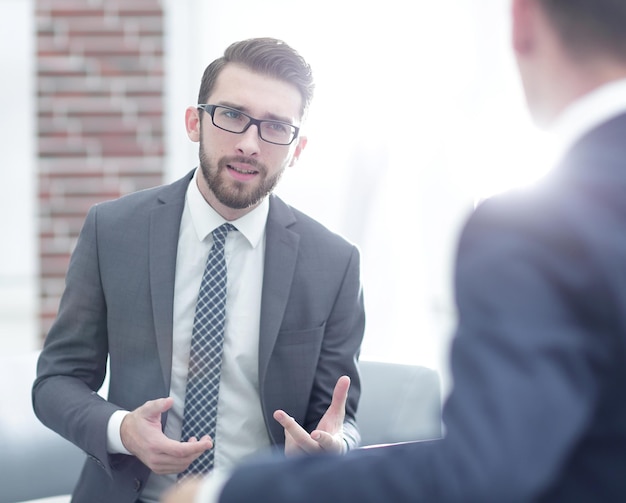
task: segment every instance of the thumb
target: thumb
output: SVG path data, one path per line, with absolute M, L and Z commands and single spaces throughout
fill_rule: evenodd
M 160 415 L 170 409 L 173 405 L 173 397 L 168 397 L 166 398 L 161 398 L 154 400 L 147 401 L 141 408 L 141 412 L 144 417 L 148 418 L 152 418 L 156 417 L 160 419 Z
M 319 430 L 314 430 L 311 434 L 311 438 L 316 441 L 317 441 L 319 445 L 323 450 L 332 452 L 335 448 L 336 444 L 336 440 L 334 436 L 327 432 Z

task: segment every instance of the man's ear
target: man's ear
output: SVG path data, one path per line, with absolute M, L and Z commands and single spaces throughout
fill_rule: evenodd
M 290 167 L 295 165 L 299 158 L 299 157 L 306 146 L 308 140 L 306 136 L 300 136 L 302 137 L 298 137 L 297 142 L 292 159 L 289 165 Z
M 186 109 L 185 116 L 185 122 L 187 134 L 190 140 L 194 142 L 199 142 L 200 138 L 200 119 L 199 115 L 202 111 L 192 105 Z

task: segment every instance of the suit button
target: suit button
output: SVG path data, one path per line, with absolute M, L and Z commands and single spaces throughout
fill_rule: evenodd
M 141 480 L 136 478 L 134 481 L 135 485 L 135 491 L 137 491 L 137 492 L 141 489 L 142 485 L 142 481 Z

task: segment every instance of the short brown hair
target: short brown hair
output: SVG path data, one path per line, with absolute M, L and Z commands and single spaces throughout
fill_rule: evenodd
M 538 0 L 551 23 L 573 56 L 590 57 L 601 52 L 618 59 L 626 61 L 626 0 Z
M 219 74 L 228 63 L 234 63 L 242 65 L 255 72 L 285 81 L 297 87 L 302 97 L 301 119 L 305 116 L 313 97 L 314 85 L 312 71 L 309 64 L 292 48 L 283 41 L 272 38 L 254 38 L 233 43 L 225 51 L 223 56 L 215 60 L 205 69 L 202 79 L 198 97 L 198 103 L 205 103 L 212 91 Z

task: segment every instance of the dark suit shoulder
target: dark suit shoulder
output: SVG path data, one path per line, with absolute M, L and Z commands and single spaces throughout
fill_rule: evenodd
M 110 212 L 115 214 L 121 212 L 131 212 L 144 210 L 148 210 L 156 205 L 165 203 L 178 202 L 184 200 L 184 196 L 189 182 L 193 175 L 193 171 L 174 182 L 140 190 L 135 192 L 124 195 L 116 199 L 102 202 L 97 204 L 98 211 Z
M 626 249 L 626 238 L 623 229 L 626 218 L 626 161 L 612 157 L 608 164 L 602 161 L 606 153 L 601 150 L 597 156 L 592 156 L 593 144 L 584 148 L 585 156 L 566 156 L 565 161 L 544 179 L 532 186 L 507 192 L 489 199 L 479 206 L 469 218 L 461 234 L 457 252 L 456 277 L 461 289 L 472 284 L 481 285 L 475 278 L 481 275 L 497 276 L 505 282 L 512 271 L 525 269 L 526 275 L 534 274 L 550 283 L 553 288 L 568 292 L 569 298 L 578 304 L 578 311 L 594 311 L 594 320 L 615 319 L 615 314 L 622 311 L 607 312 L 608 308 L 618 299 L 622 279 L 617 272 L 622 270 Z M 614 169 L 614 163 L 622 162 L 621 174 Z M 499 286 L 503 291 L 511 286 L 503 284 Z M 626 148 L 622 154 L 626 160 Z M 626 319 L 616 323 L 626 323 Z
M 300 238 L 305 244 L 309 241 L 317 241 L 322 244 L 333 247 L 335 252 L 342 249 L 351 254 L 357 246 L 345 237 L 336 232 L 331 230 L 321 223 L 305 213 L 286 203 L 277 196 L 272 195 L 270 199 L 270 218 L 276 218 L 291 231 L 299 234 Z
M 604 246 L 605 235 L 615 232 L 618 243 L 626 216 L 626 146 L 615 147 L 610 153 L 598 148 L 596 144 L 583 138 L 571 151 L 558 166 L 543 179 L 530 186 L 510 191 L 487 200 L 470 216 L 466 230 L 471 232 L 484 227 L 504 233 L 526 233 L 533 238 L 567 236 L 571 239 L 591 245 L 595 242 L 604 250 L 617 249 Z
M 588 215 L 598 218 L 612 215 L 619 216 L 620 226 L 626 213 L 626 144 L 623 139 L 626 135 L 626 114 L 622 114 L 596 127 L 576 141 L 564 155 L 560 163 L 542 179 L 526 187 L 512 190 L 489 199 L 478 208 L 477 214 L 482 219 L 494 222 L 503 221 L 508 225 L 523 224 L 529 221 L 533 226 L 562 224 L 568 222 L 575 225 L 583 225 L 591 219 Z

